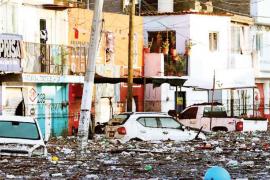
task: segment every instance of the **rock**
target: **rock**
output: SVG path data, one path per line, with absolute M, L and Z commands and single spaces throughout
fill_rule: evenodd
M 63 148 L 62 151 L 64 154 L 69 154 L 73 151 L 72 150 L 67 148 Z
M 241 163 L 241 166 L 246 166 L 253 167 L 254 165 L 254 161 L 245 161 Z
M 230 160 L 226 165 L 228 167 L 237 167 L 239 165 L 238 161 L 234 160 Z
M 50 174 L 47 172 L 45 172 L 41 174 L 40 177 L 46 178 L 50 177 Z
M 246 144 L 241 144 L 239 148 L 242 149 L 246 149 L 247 148 Z
M 60 177 L 64 175 L 61 173 L 55 173 L 50 175 L 53 177 Z
M 255 138 L 252 138 L 252 142 L 257 142 L 261 140 L 257 137 L 253 137 Z
M 1 163 L 6 163 L 10 162 L 6 159 L 5 159 L 1 161 L 0 162 Z
M 121 154 L 121 155 L 126 156 L 130 156 L 130 153 L 129 152 L 123 151 Z
M 11 179 L 15 179 L 17 177 L 13 175 L 6 175 L 6 178 Z
M 220 147 L 216 147 L 215 149 L 215 153 L 222 153 L 223 151 Z
M 100 177 L 94 174 L 89 174 L 91 175 L 87 175 L 86 174 L 85 179 L 95 180 L 98 180 L 99 178 Z

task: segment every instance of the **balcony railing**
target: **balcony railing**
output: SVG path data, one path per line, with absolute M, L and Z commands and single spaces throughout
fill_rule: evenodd
M 26 42 L 24 45 L 24 58 L 22 64 L 24 74 L 25 73 L 39 73 L 59 75 L 80 75 L 85 73 L 86 65 L 88 50 L 86 47 L 76 47 L 59 45 L 47 44 L 32 43 Z

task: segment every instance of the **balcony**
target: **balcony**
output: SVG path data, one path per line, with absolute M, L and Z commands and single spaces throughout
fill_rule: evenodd
M 23 73 L 43 74 L 64 75 L 82 75 L 85 73 L 88 50 L 87 47 L 76 47 L 59 45 L 34 43 L 24 42 L 24 57 L 22 61 Z
M 146 51 L 146 52 L 155 53 L 163 53 L 164 57 L 164 75 L 169 76 L 180 76 L 187 75 L 188 73 L 188 56 L 185 54 L 181 54 L 177 52 L 176 45 L 176 31 L 150 31 L 152 32 L 148 32 L 148 47 Z M 163 69 L 161 66 L 162 71 L 163 73 Z
M 188 75 L 188 57 L 184 55 L 178 54 L 174 55 L 174 56 L 171 54 L 165 54 L 164 57 L 164 75 L 167 76 L 181 76 Z

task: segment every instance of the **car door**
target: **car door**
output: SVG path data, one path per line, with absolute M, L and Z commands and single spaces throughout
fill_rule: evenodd
M 170 117 L 161 117 L 159 118 L 160 124 L 164 138 L 162 139 L 170 140 L 181 141 L 185 141 L 193 139 L 195 137 L 193 137 L 194 135 L 187 130 L 183 129 L 183 125 L 174 119 Z
M 158 127 L 158 122 L 156 117 L 141 117 L 137 119 L 139 126 L 137 128 L 138 134 L 138 138 L 145 140 L 162 140 L 163 136 L 162 137 L 162 133 Z

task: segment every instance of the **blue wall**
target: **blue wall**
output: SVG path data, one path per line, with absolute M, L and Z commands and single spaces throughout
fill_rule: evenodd
M 54 136 L 58 136 L 63 135 L 64 132 L 67 132 L 68 128 L 68 85 L 66 84 L 37 84 L 38 99 L 37 100 L 38 113 L 37 115 L 40 127 L 44 137 L 45 131 L 45 101 L 47 100 L 51 101 L 51 121 L 52 119 L 51 126 L 51 135 Z

